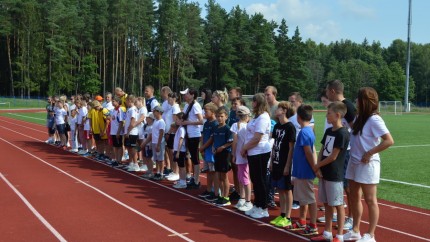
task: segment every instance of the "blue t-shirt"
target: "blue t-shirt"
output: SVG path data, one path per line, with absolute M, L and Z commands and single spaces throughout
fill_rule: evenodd
M 228 123 L 227 123 L 231 128 L 233 124 L 238 122 L 239 120 L 239 119 L 236 114 L 236 111 L 234 110 L 230 110 L 230 113 L 228 119 Z
M 316 177 L 313 171 L 306 158 L 304 150 L 304 146 L 310 146 L 312 150 L 315 142 L 315 136 L 311 126 L 307 126 L 302 128 L 298 135 L 294 149 L 293 158 L 293 167 L 292 176 L 301 179 L 313 179 Z
M 49 116 L 47 121 L 49 122 L 47 124 L 48 128 L 52 129 L 55 128 L 55 117 L 53 116 Z
M 228 125 L 224 125 L 224 126 L 215 128 L 213 134 L 213 147 L 216 149 L 224 145 L 225 144 L 233 141 L 233 138 L 232 133 L 229 126 Z M 231 152 L 231 146 L 227 147 L 229 148 L 223 149 L 226 151 Z
M 206 121 L 203 126 L 202 136 L 203 140 L 203 144 L 205 144 L 212 136 L 214 129 L 218 126 L 218 122 L 215 120 L 211 121 Z M 204 156 L 204 161 L 209 162 L 214 162 L 214 156 L 212 152 L 212 146 L 209 146 L 209 147 L 205 149 Z

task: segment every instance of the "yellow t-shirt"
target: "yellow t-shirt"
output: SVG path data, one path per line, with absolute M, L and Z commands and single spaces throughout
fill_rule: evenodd
M 93 109 L 90 111 L 91 127 L 93 134 L 100 134 L 105 130 L 106 126 L 106 119 L 109 114 L 109 111 L 105 108 L 99 110 Z M 104 139 L 107 139 L 107 134 L 105 134 L 105 135 L 100 138 Z
M 121 106 L 125 108 L 127 108 L 126 105 L 126 99 L 128 95 L 127 94 L 123 94 L 125 95 L 121 96 Z

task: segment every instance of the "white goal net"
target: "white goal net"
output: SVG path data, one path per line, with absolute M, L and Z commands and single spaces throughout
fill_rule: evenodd
M 401 101 L 380 101 L 379 104 L 379 113 L 382 114 L 387 114 L 402 115 L 403 111 L 403 106 Z

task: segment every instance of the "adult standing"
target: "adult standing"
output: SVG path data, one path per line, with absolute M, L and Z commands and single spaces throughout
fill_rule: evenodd
M 246 133 L 245 144 L 242 148 L 241 153 L 242 156 L 247 156 L 248 160 L 250 177 L 254 187 L 254 207 L 245 213 L 254 218 L 258 218 L 269 217 L 267 206 L 267 178 L 266 174 L 268 161 L 270 157 L 271 147 L 269 140 L 271 122 L 269 112 L 269 106 L 263 93 L 258 93 L 253 96 L 252 103 L 252 110 L 255 117 L 248 123 Z
M 116 87 L 115 90 L 115 95 L 119 98 L 121 99 L 121 106 L 125 108 L 126 110 L 127 108 L 126 103 L 126 99 L 128 95 L 119 87 Z
M 350 133 L 352 128 L 356 113 L 356 109 L 351 101 L 344 97 L 344 87 L 343 83 L 339 80 L 333 80 L 328 83 L 326 87 L 326 94 L 329 101 L 333 102 L 338 101 L 342 102 L 346 105 L 347 111 L 342 120 L 342 126 L 347 128 Z M 353 221 L 351 209 L 348 209 L 348 215 L 345 219 L 344 226 L 345 230 L 350 230 L 353 225 Z M 343 183 L 345 194 L 346 192 L 346 198 L 348 206 L 351 206 L 349 186 L 348 185 L 348 180 L 344 179 Z M 350 156 L 350 146 L 349 144 L 345 155 L 344 168 L 345 173 L 347 168 Z
M 194 170 L 193 179 L 192 178 L 187 187 L 192 188 L 197 188 L 200 186 L 199 177 L 200 173 L 199 150 L 199 146 L 201 134 L 201 127 L 203 123 L 202 107 L 200 105 L 196 100 L 198 96 L 198 92 L 192 88 L 188 88 L 185 90 L 180 92 L 183 96 L 186 103 L 184 107 L 184 113 L 183 120 L 180 125 L 186 125 L 187 139 L 186 144 L 187 144 Z
M 361 242 L 375 242 L 375 231 L 379 217 L 379 209 L 377 199 L 377 185 L 380 179 L 380 158 L 379 153 L 395 143 L 382 118 L 378 115 L 379 101 L 377 92 L 372 87 L 363 87 L 358 92 L 357 105 L 358 111 L 357 116 L 353 124 L 350 140 L 351 145 L 350 158 L 346 173 L 346 178 L 349 179 L 349 183 L 353 218 L 353 229 L 344 235 L 344 240 L 355 240 Z M 363 207 L 361 202 L 362 192 L 364 195 L 364 199 L 368 209 L 369 219 L 369 224 L 367 232 L 361 238 L 360 229 L 361 218 L 363 211 Z
M 169 86 L 163 86 L 161 89 L 160 94 L 163 101 L 161 107 L 163 111 L 162 116 L 163 121 L 164 119 L 165 125 L 165 142 L 169 139 L 169 132 L 170 126 L 173 121 L 173 116 L 171 116 L 172 106 L 169 105 L 168 98 L 169 94 L 173 92 L 172 91 Z M 171 163 L 174 161 L 170 159 L 169 153 L 170 151 L 168 147 L 166 142 L 165 145 L 166 149 L 167 148 L 165 153 L 164 154 L 164 159 L 165 163 L 164 170 L 163 172 L 164 176 L 168 176 L 172 171 L 171 167 Z
M 148 111 L 148 113 L 153 111 L 155 107 L 159 106 L 159 102 L 157 100 L 154 95 L 154 88 L 152 85 L 148 85 L 146 86 L 145 87 L 144 94 L 146 101 L 146 107 Z

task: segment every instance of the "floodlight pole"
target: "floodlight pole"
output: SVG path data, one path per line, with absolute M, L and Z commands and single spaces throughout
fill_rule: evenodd
M 409 4 L 408 23 L 408 28 L 407 47 L 407 53 L 406 72 L 406 76 L 405 91 L 404 110 L 406 112 L 410 112 L 409 103 L 409 87 L 410 59 L 410 54 L 411 44 L 410 37 L 411 33 L 412 15 L 412 10 L 411 6 L 412 4 L 412 0 L 409 0 Z

